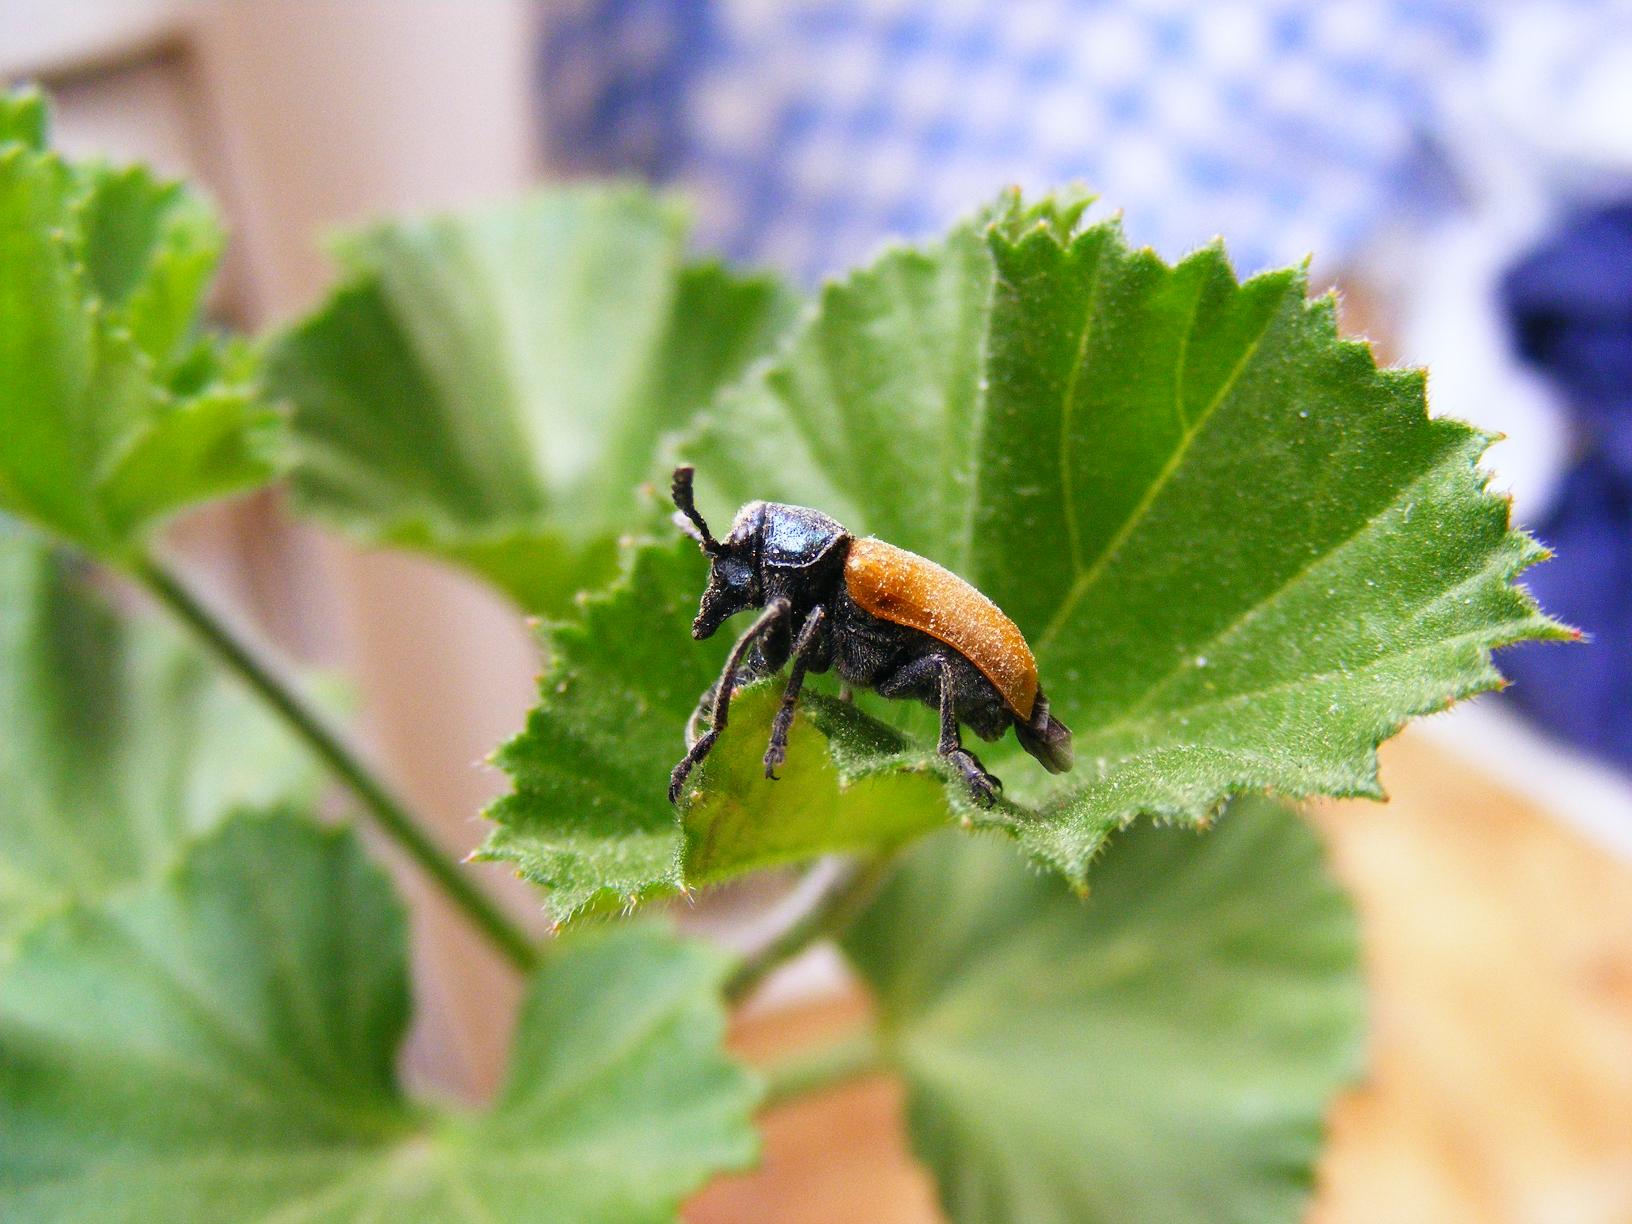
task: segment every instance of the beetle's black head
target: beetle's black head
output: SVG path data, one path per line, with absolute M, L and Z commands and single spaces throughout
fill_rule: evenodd
M 674 472 L 672 495 L 678 510 L 675 521 L 698 542 L 711 562 L 708 583 L 692 628 L 692 636 L 700 641 L 712 635 L 724 621 L 739 611 L 763 605 L 764 599 L 760 572 L 759 555 L 763 532 L 765 502 L 755 502 L 743 507 L 724 542 L 714 538 L 694 503 L 693 468 L 682 466 Z
M 683 466 L 675 470 L 672 492 L 677 511 L 676 522 L 697 541 L 711 560 L 709 580 L 692 632 L 696 639 L 708 638 L 728 617 L 748 608 L 764 607 L 772 598 L 788 599 L 797 612 L 815 605 L 828 596 L 830 584 L 841 577 L 843 550 L 839 546 L 850 537 L 839 523 L 814 509 L 756 500 L 741 508 L 725 541 L 715 540 L 694 504 L 692 468 Z
M 766 502 L 753 502 L 741 509 L 725 541 L 709 552 L 711 562 L 708 583 L 702 595 L 698 614 L 692 626 L 693 638 L 701 640 L 712 635 L 726 619 L 745 609 L 762 607 L 765 603 L 760 558 Z

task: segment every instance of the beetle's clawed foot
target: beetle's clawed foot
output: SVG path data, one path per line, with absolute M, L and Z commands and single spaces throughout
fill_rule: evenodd
M 974 754 L 965 749 L 960 748 L 947 754 L 948 760 L 961 772 L 973 799 L 982 806 L 989 807 L 995 803 L 997 795 L 1002 789 L 1002 781 L 986 770 Z
M 669 803 L 677 805 L 684 784 L 691 770 L 692 764 L 689 758 L 683 760 L 672 770 L 667 792 Z
M 998 794 L 1002 789 L 1002 782 L 993 775 L 985 773 L 978 773 L 965 776 L 972 798 L 982 807 L 990 807 L 994 805 Z
M 763 757 L 764 775 L 768 780 L 779 780 L 776 770 L 786 761 L 786 749 L 784 745 L 773 742 L 767 749 Z
M 709 730 L 690 747 L 686 755 L 672 770 L 668 790 L 668 798 L 671 804 L 678 803 L 683 787 L 693 768 L 711 749 L 717 737 L 717 731 Z

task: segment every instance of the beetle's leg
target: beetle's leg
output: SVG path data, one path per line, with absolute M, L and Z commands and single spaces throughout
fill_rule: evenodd
M 994 801 L 996 793 L 1001 787 L 1000 781 L 986 771 L 977 757 L 962 746 L 960 732 L 955 711 L 954 677 L 951 662 L 943 655 L 935 655 L 940 675 L 939 711 L 940 715 L 940 735 L 937 752 L 958 767 L 975 800 L 989 807 Z
M 685 732 L 685 742 L 688 749 L 700 739 L 710 725 L 719 689 L 719 683 L 717 679 L 700 696 L 687 722 Z M 765 646 L 765 639 L 761 638 L 758 643 L 759 651 L 752 650 L 737 669 L 734 688 L 771 672 L 759 657 Z
M 704 733 L 719 687 L 717 681 L 701 694 L 688 720 L 685 731 L 685 742 L 688 749 L 698 741 Z
M 787 743 L 798 697 L 806 674 L 807 656 L 826 617 L 825 608 L 818 606 L 811 610 L 792 648 L 792 664 L 788 681 L 773 724 L 769 744 L 763 759 L 765 777 L 776 780 L 775 769 L 785 761 Z
M 779 598 L 769 605 L 742 635 L 732 649 L 716 687 L 710 729 L 697 739 L 671 773 L 668 793 L 671 803 L 676 802 L 687 777 L 695 765 L 707 756 L 727 724 L 729 707 L 738 672 L 755 641 L 787 615 L 791 606 L 787 600 Z

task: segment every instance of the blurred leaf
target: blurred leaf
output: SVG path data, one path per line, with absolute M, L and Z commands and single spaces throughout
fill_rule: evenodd
M 209 208 L 178 185 L 157 181 L 144 168 L 116 169 L 96 163 L 68 163 L 41 147 L 46 119 L 38 94 L 13 94 L 0 106 L 0 506 L 36 522 L 81 546 L 118 561 L 130 555 L 154 520 L 186 504 L 256 486 L 273 476 L 278 418 L 258 404 L 248 384 L 224 382 L 225 367 L 198 368 L 192 340 L 206 286 L 219 256 L 221 236 Z M 186 358 L 194 360 L 189 393 L 174 381 Z
M 1354 914 L 1345 896 L 1324 874 L 1318 841 L 1294 814 L 1265 799 L 1238 802 L 1209 836 L 1143 824 L 1114 839 L 1094 873 L 1093 894 L 1083 903 L 991 842 L 942 836 L 919 846 L 849 933 L 845 949 L 875 992 L 886 1057 L 908 1084 L 908 1116 L 914 1146 L 936 1177 L 945 1206 L 957 1224 L 1204 1224 L 1261 1224 L 1302 1218 L 1329 1101 L 1361 1068 L 1364 1003 Z
M 1338 338 L 1331 299 L 1308 302 L 1300 271 L 1273 272 L 1238 285 L 1220 248 L 1201 249 L 1174 268 L 1125 244 L 1114 222 L 1079 228 L 1083 198 L 1071 196 L 1027 208 L 1016 197 L 928 249 L 896 249 L 822 293 L 819 309 L 776 360 L 720 400 L 681 450 L 697 466 L 706 509 L 719 517 L 751 497 L 807 504 L 949 566 L 995 599 L 1029 636 L 1053 710 L 1075 730 L 1076 772 L 1051 780 L 1008 740 L 987 761 L 1026 805 L 974 810 L 955 784 L 948 796 L 970 821 L 1009 829 L 1032 855 L 1079 886 L 1107 833 L 1141 814 L 1197 822 L 1240 791 L 1378 795 L 1375 748 L 1407 719 L 1500 683 L 1489 651 L 1517 639 L 1564 636 L 1511 580 L 1543 551 L 1509 526 L 1506 502 L 1486 492 L 1477 461 L 1489 438 L 1457 422 L 1427 418 L 1420 371 L 1377 370 L 1367 346 Z M 773 784 L 761 783 L 757 806 L 767 820 L 780 805 Z
M 48 115 L 43 96 L 36 88 L 22 88 L 8 92 L 0 91 L 0 145 L 16 142 L 35 150 L 43 149 L 48 128 Z
M 693 543 L 638 550 L 629 575 L 606 595 L 584 599 L 579 619 L 549 629 L 549 666 L 540 682 L 541 699 L 524 732 L 498 751 L 496 762 L 511 775 L 516 789 L 488 810 L 497 824 L 481 857 L 514 863 L 523 876 L 548 889 L 547 906 L 556 921 L 727 878 L 758 867 L 801 861 L 824 853 L 891 845 L 945 822 L 940 781 L 932 773 L 890 773 L 906 745 L 898 733 L 836 700 L 810 695 L 796 720 L 780 782 L 765 783 L 761 760 L 781 690 L 779 682 L 745 689 L 734 704 L 729 732 L 692 782 L 704 799 L 685 805 L 683 826 L 665 796 L 669 771 L 685 750 L 683 730 L 698 697 L 717 678 L 729 641 L 693 642 L 688 631 L 705 568 Z M 772 785 L 777 805 L 772 817 L 758 800 L 743 800 Z
M 117 308 L 138 347 L 161 370 L 167 370 L 193 329 L 203 298 L 221 255 L 223 235 L 210 207 L 180 183 L 157 180 L 146 166 L 109 168 L 93 165 L 80 168 L 90 187 L 81 204 L 82 254 L 89 291 L 106 306 Z
M 288 816 L 242 817 L 197 848 L 167 882 L 135 897 L 71 910 L 30 933 L 0 973 L 0 1086 L 0 1217 L 37 1222 L 325 1220 L 639 1222 L 672 1220 L 679 1199 L 716 1171 L 748 1163 L 757 1145 L 749 1119 L 758 1091 L 722 1054 L 721 955 L 647 927 L 594 935 L 557 947 L 530 983 L 506 1082 L 492 1110 L 477 1116 L 437 1110 L 405 1100 L 393 1071 L 408 1012 L 404 914 L 386 881 L 350 833 L 322 830 Z
M 92 897 L 156 877 L 173 862 L 189 839 L 215 826 L 231 807 L 311 797 L 318 779 L 307 752 L 248 693 L 165 625 L 119 618 L 95 591 L 87 567 L 0 520 L 0 784 L 0 947 L 6 946 L 29 920 L 76 897 Z
M 271 421 L 251 391 L 241 387 L 213 387 L 179 403 L 135 437 L 109 469 L 103 483 L 103 500 L 109 523 L 120 530 L 133 531 L 194 501 L 227 495 L 242 490 L 250 471 L 260 465 L 261 427 Z M 172 477 L 178 472 L 191 473 L 188 483 L 178 484 Z
M 282 338 L 269 362 L 272 387 L 294 404 L 299 453 L 295 487 L 299 505 L 368 541 L 422 549 L 465 565 L 499 586 L 529 611 L 560 613 L 578 589 L 601 585 L 616 573 L 616 539 L 652 518 L 652 503 L 638 498 L 660 432 L 679 425 L 767 346 L 788 317 L 788 299 L 769 279 L 734 277 L 713 264 L 686 262 L 684 219 L 676 208 L 633 188 L 573 188 L 471 217 L 402 222 L 361 233 L 341 246 L 345 280 L 325 307 Z

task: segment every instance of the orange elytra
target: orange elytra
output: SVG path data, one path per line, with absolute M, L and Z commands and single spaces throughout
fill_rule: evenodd
M 851 597 L 866 611 L 884 620 L 916 629 L 950 646 L 976 666 L 1001 694 L 1006 705 L 1023 721 L 1031 717 L 1039 685 L 1036 661 L 1020 629 L 996 604 L 969 583 L 933 561 L 871 536 L 852 539 L 845 564 L 845 581 Z

